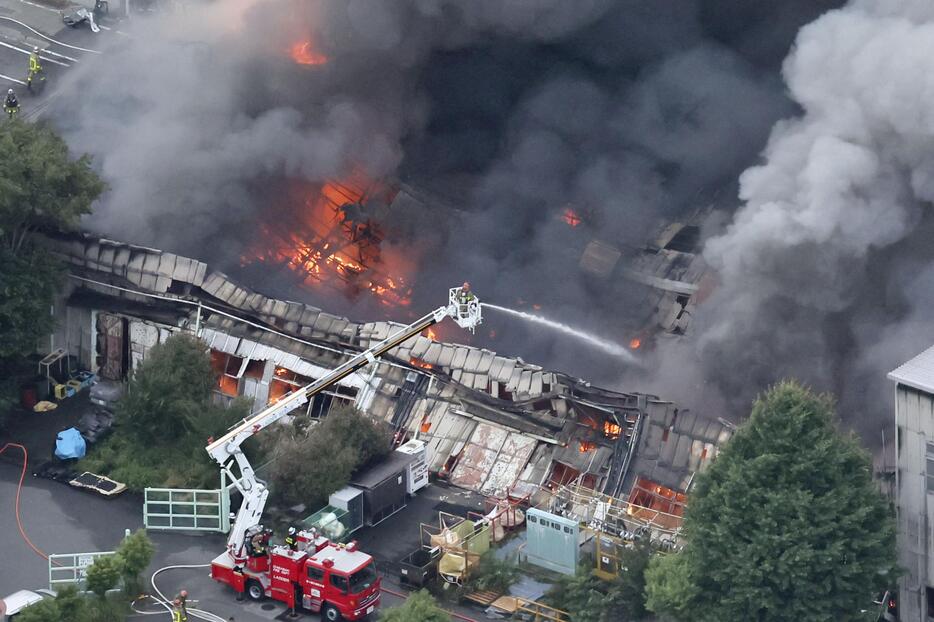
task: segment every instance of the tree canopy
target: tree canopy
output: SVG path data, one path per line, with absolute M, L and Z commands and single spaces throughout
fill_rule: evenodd
M 122 572 L 122 561 L 117 555 L 98 557 L 87 569 L 86 580 L 87 588 L 102 599 L 106 596 L 107 591 L 116 587 L 120 579 Z
M 204 450 L 208 438 L 223 433 L 231 424 L 249 415 L 249 402 L 237 399 L 227 407 L 212 402 L 212 388 L 216 380 L 206 345 L 195 337 L 185 334 L 176 334 L 152 348 L 131 377 L 126 396 L 117 403 L 115 432 L 96 447 L 80 464 L 83 469 L 107 474 L 137 491 L 148 486 L 215 488 L 218 484 L 218 468 Z
M 130 379 L 127 394 L 117 405 L 117 414 L 144 442 L 161 441 L 178 438 L 180 434 L 190 434 L 200 427 L 205 408 L 209 404 L 215 380 L 209 353 L 204 343 L 192 335 L 178 334 L 153 347 Z
M 66 143 L 50 126 L 13 121 L 3 123 L 0 129 L 0 240 L 14 254 L 18 254 L 27 242 L 30 233 L 37 230 L 69 230 L 77 225 L 81 216 L 90 213 L 92 204 L 105 189 L 105 185 L 91 167 L 90 155 L 71 158 Z
M 707 471 L 699 476 L 690 497 L 683 528 L 686 546 L 682 553 L 652 560 L 647 576 L 648 609 L 682 620 L 715 621 L 853 620 L 869 606 L 874 592 L 889 585 L 895 577 L 894 521 L 889 507 L 872 480 L 870 458 L 853 437 L 836 430 L 831 397 L 815 394 L 793 382 L 782 382 L 757 399 L 749 419 L 737 431 Z
M 155 548 L 151 540 L 143 529 L 140 529 L 123 539 L 116 552 L 121 561 L 121 569 L 125 587 L 139 588 L 139 576 L 149 565 L 155 553 Z
M 269 432 L 262 441 L 274 458 L 270 475 L 271 489 L 277 500 L 289 504 L 303 503 L 312 507 L 325 502 L 330 494 L 346 485 L 354 471 L 386 455 L 390 449 L 390 434 L 386 426 L 351 407 L 335 407 L 323 421 L 310 426 L 305 418 L 296 418 L 296 425 Z
M 0 125 L 0 379 L 0 422 L 14 400 L 16 387 L 15 376 L 22 371 L 20 358 L 35 352 L 37 340 L 51 332 L 53 324 L 49 311 L 60 283 L 60 267 L 46 251 L 34 244 L 31 234 L 38 230 L 51 231 L 70 230 L 76 226 L 81 216 L 90 212 L 92 203 L 106 187 L 91 167 L 89 157 L 70 158 L 66 143 L 49 127 L 16 121 L 6 121 Z
M 402 605 L 382 610 L 379 618 L 380 622 L 450 622 L 451 617 L 437 606 L 434 598 L 425 590 L 421 590 L 410 595 Z

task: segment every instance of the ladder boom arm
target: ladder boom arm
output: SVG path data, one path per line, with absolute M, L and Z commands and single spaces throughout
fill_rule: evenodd
M 237 452 L 244 441 L 271 425 L 296 408 L 305 403 L 315 395 L 350 375 L 399 345 L 447 317 L 448 307 L 442 307 L 396 332 L 374 346 L 350 359 L 318 380 L 291 394 L 234 427 L 223 436 L 213 442 L 206 447 L 207 452 L 222 466 Z
M 314 396 L 370 363 L 375 363 L 379 357 L 447 317 L 451 317 L 458 325 L 472 331 L 482 322 L 482 313 L 479 301 L 466 287 L 449 289 L 449 304 L 439 308 L 391 334 L 385 339 L 363 352 L 359 353 L 318 380 L 287 396 L 233 427 L 223 436 L 207 445 L 206 450 L 225 472 L 231 476 L 233 484 L 243 495 L 243 500 L 228 538 L 228 552 L 235 561 L 242 558 L 246 536 L 249 529 L 259 524 L 269 492 L 265 485 L 256 478 L 254 471 L 241 447 L 245 441 L 307 402 Z M 239 473 L 239 477 L 230 470 L 235 462 Z

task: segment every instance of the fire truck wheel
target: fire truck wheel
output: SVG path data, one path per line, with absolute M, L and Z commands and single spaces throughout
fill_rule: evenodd
M 260 601 L 264 599 L 265 595 L 262 585 L 257 580 L 249 580 L 246 585 L 246 592 L 249 598 L 254 601 Z
M 325 604 L 322 610 L 322 619 L 331 622 L 337 622 L 343 618 L 337 608 L 330 604 Z

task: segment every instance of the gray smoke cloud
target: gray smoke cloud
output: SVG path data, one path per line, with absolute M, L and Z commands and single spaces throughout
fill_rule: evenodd
M 858 0 L 839 10 L 833 10 L 802 29 L 782 69 L 791 96 L 803 113 L 775 124 L 760 163 L 740 175 L 741 206 L 724 231 L 707 242 L 704 255 L 721 281 L 712 299 L 703 306 L 697 324 L 697 349 L 678 353 L 703 373 L 681 379 L 685 388 L 698 389 L 711 382 L 731 412 L 742 412 L 756 393 L 783 376 L 795 376 L 840 396 L 842 417 L 871 443 L 879 443 L 881 428 L 891 425 L 891 392 L 886 386 L 885 373 L 930 345 L 934 315 L 930 201 L 934 198 L 934 108 L 931 95 L 934 10 L 929 3 L 904 1 L 866 2 Z
M 288 229 L 296 189 L 357 171 L 426 191 L 422 209 L 389 216 L 387 245 L 418 261 L 411 312 L 435 307 L 443 289 L 468 278 L 492 303 L 542 307 L 543 314 L 623 342 L 652 318 L 638 286 L 586 277 L 577 265 L 583 246 L 595 239 L 635 253 L 662 224 L 714 202 L 723 210 L 705 229 L 714 232 L 704 254 L 721 283 L 700 314 L 693 339 L 660 349 L 645 378 L 625 377 L 627 389 L 646 388 L 735 419 L 748 409 L 750 397 L 781 375 L 794 375 L 840 393 L 848 405 L 866 397 L 864 380 L 904 353 L 914 327 L 925 325 L 927 305 L 911 289 L 926 285 L 923 203 L 934 188 L 926 151 L 932 107 L 925 102 L 928 9 L 920 2 L 855 3 L 817 18 L 840 1 L 791 0 L 775 4 L 728 0 L 457 1 L 451 0 L 357 1 L 235 0 L 135 22 L 130 34 L 68 76 L 50 113 L 74 149 L 92 153 L 111 189 L 86 225 L 97 232 L 204 258 L 270 293 L 309 302 L 363 319 L 383 310 L 373 301 L 296 288 L 287 271 L 240 270 L 239 257 L 263 242 L 260 223 L 272 219 Z M 491 314 L 488 331 L 474 342 L 603 382 L 619 381 L 622 366 L 573 342 Z M 312 66 L 293 64 L 288 50 L 305 39 L 329 62 Z M 560 217 L 569 206 L 582 215 L 582 224 L 572 229 Z M 389 316 L 404 320 L 408 311 L 396 309 Z

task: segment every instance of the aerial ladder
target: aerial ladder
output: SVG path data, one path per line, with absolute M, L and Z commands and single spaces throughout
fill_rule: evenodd
M 482 321 L 482 307 L 465 282 L 465 286 L 449 289 L 448 304 L 438 308 L 408 325 L 392 333 L 385 339 L 353 357 L 318 380 L 291 394 L 231 428 L 225 435 L 207 445 L 206 450 L 230 478 L 233 484 L 242 495 L 242 502 L 228 538 L 227 553 L 234 564 L 242 564 L 248 555 L 245 549 L 247 533 L 259 524 L 269 492 L 265 483 L 256 478 L 254 470 L 241 447 L 244 442 L 306 403 L 319 393 L 369 364 L 376 362 L 379 357 L 448 317 L 461 327 L 472 332 Z

